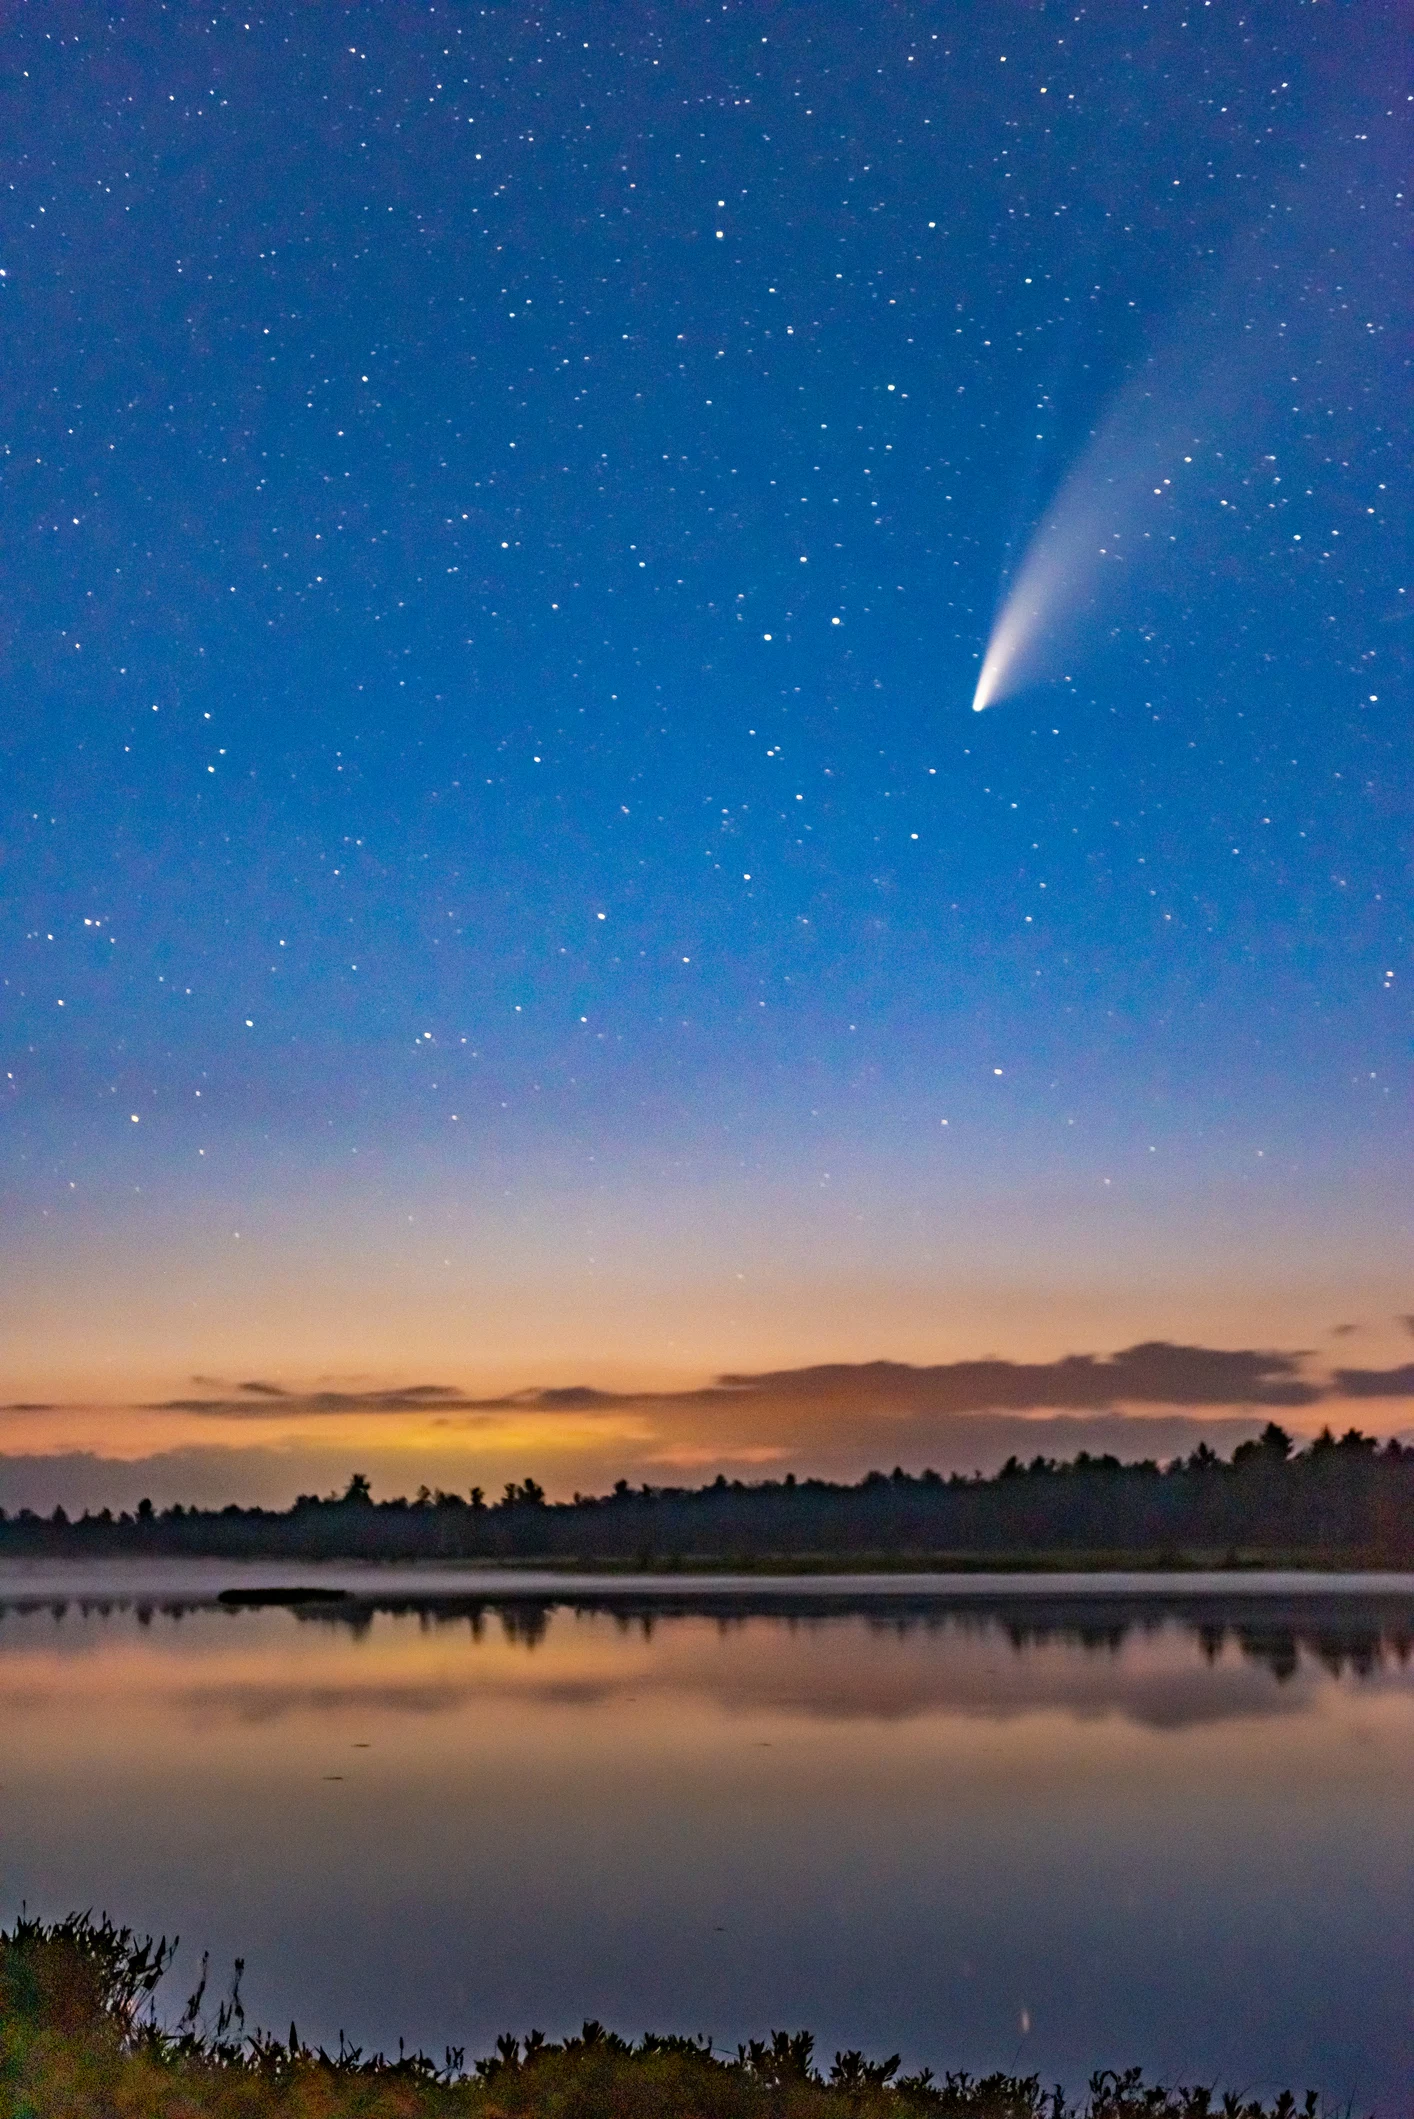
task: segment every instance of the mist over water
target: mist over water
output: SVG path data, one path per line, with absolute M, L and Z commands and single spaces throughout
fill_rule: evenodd
M 211 1583 L 132 1594 L 95 1580 L 74 1596 L 31 1582 L 0 1597 L 0 1710 L 7 1733 L 0 1911 L 93 1906 L 186 1939 L 177 1983 L 207 1945 L 217 1966 L 245 1955 L 251 2016 L 324 2039 L 488 2046 L 503 2028 L 565 2030 L 591 2014 L 621 2029 L 707 2030 L 723 2046 L 775 2026 L 812 2026 L 826 2055 L 849 2044 L 937 2066 L 1022 2066 L 1077 2087 L 1100 2064 L 1262 2087 L 1318 2085 L 1334 2100 L 1395 2113 L 1413 2067 L 1410 1772 L 1414 1759 L 1414 1594 L 1029 1593 L 824 1592 L 511 1586 L 427 1599 L 402 1584 L 313 1612 L 213 1609 Z

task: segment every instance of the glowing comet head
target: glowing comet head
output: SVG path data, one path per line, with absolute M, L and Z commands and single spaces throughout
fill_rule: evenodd
M 1035 657 L 1039 639 L 1067 585 L 1069 574 L 1045 529 L 1028 555 L 993 624 L 973 698 L 973 710 L 978 713 L 999 702 L 1026 681 L 1027 666 Z
M 993 629 L 982 664 L 972 703 L 973 711 L 979 713 L 995 702 L 1014 648 L 1007 626 L 1007 610 L 1004 610 Z

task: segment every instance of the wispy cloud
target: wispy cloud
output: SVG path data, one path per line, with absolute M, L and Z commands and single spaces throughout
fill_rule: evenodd
M 147 1402 L 140 1407 L 141 1411 L 171 1412 L 227 1420 L 287 1420 L 294 1415 L 330 1416 L 415 1411 L 452 1407 L 469 1409 L 504 1408 L 515 1401 L 504 1398 L 480 1400 L 464 1396 L 455 1385 L 420 1384 L 357 1392 L 322 1390 L 300 1394 L 266 1382 L 245 1382 L 236 1387 L 240 1392 L 253 1394 L 255 1403 L 248 1397 L 183 1397 Z
M 1335 1374 L 1335 1386 L 1340 1395 L 1352 1398 L 1395 1398 L 1414 1397 L 1414 1363 L 1408 1363 L 1394 1368 L 1382 1370 L 1358 1369 L 1338 1369 Z
M 261 1381 L 237 1387 L 256 1398 L 225 1395 L 166 1399 L 142 1408 L 226 1420 L 287 1420 L 293 1416 L 330 1417 L 420 1411 L 588 1413 L 651 1405 L 663 1408 L 770 1402 L 798 1408 L 812 1403 L 833 1411 L 843 1405 L 928 1413 L 1106 1411 L 1124 1405 L 1300 1408 L 1316 1404 L 1331 1387 L 1301 1375 L 1301 1353 L 1220 1349 L 1150 1340 L 1108 1356 L 1071 1354 L 1050 1363 L 1018 1363 L 1001 1357 L 926 1366 L 884 1361 L 751 1373 L 725 1373 L 708 1386 L 680 1392 L 611 1392 L 583 1385 L 524 1390 L 495 1397 L 473 1397 L 450 1385 L 426 1383 L 355 1391 L 324 1389 L 300 1393 Z
M 1206 1443 L 1225 1454 L 1275 1414 L 1309 1430 L 1325 1418 L 1343 1425 L 1339 1401 L 1404 1401 L 1401 1434 L 1414 1396 L 1414 1365 L 1327 1370 L 1307 1352 L 1146 1341 L 1109 1354 L 1073 1353 L 1045 1363 L 1003 1357 L 925 1365 L 886 1361 L 722 1374 L 706 1385 L 683 1390 L 615 1391 L 582 1383 L 478 1396 L 450 1382 L 328 1378 L 308 1390 L 264 1376 L 208 1381 L 180 1395 L 125 1408 L 0 1409 L 0 1506 L 132 1506 L 136 1499 L 289 1502 L 297 1491 L 341 1487 L 355 1465 L 372 1475 L 380 1493 L 411 1491 L 421 1482 L 460 1488 L 534 1474 L 556 1493 L 605 1490 L 619 1476 L 653 1481 L 760 1475 L 763 1469 L 854 1479 L 871 1467 L 988 1472 L 1015 1456 L 1073 1457 L 1079 1450 L 1164 1460 Z
M 957 1412 L 997 1410 L 1102 1410 L 1125 1404 L 1303 1407 L 1319 1401 L 1325 1390 L 1300 1375 L 1301 1354 L 1246 1350 L 1224 1350 L 1150 1340 L 1110 1356 L 1069 1355 L 1047 1365 L 989 1359 L 923 1367 L 885 1362 L 817 1367 L 762 1375 L 727 1375 L 720 1379 L 722 1387 L 833 1401 L 845 1394 Z

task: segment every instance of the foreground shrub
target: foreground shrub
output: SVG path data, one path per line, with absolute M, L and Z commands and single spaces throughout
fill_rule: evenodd
M 0 2119 L 1299 2119 L 1296 2103 L 1287 2093 L 1269 2106 L 1202 2088 L 1146 2085 L 1139 2071 L 1096 2074 L 1084 2102 L 1072 2106 L 1059 2090 L 1044 2093 L 1036 2076 L 899 2075 L 898 2056 L 871 2062 L 856 2050 L 837 2053 L 828 2071 L 817 2064 L 811 2034 L 778 2031 L 722 2056 L 705 2040 L 647 2034 L 635 2044 L 591 2021 L 574 2037 L 551 2043 L 539 2032 L 499 2038 L 493 2054 L 467 2067 L 463 2049 L 449 2047 L 440 2066 L 425 2054 L 368 2055 L 343 2043 L 334 2054 L 302 2043 L 292 2023 L 287 2040 L 247 2029 L 239 1992 L 240 1963 L 230 1994 L 207 2021 L 205 1973 L 174 2030 L 161 2027 L 155 2012 L 155 1991 L 171 1966 L 174 1946 L 80 1914 L 52 1924 L 23 1919 L 0 1935 Z M 1309 2092 L 1299 2118 L 1315 2119 L 1319 2100 Z

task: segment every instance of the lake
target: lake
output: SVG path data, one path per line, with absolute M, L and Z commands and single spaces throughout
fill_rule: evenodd
M 215 1986 L 240 1954 L 250 2018 L 318 2040 L 486 2049 L 502 2029 L 564 2031 L 590 2015 L 622 2030 L 708 2031 L 723 2046 L 775 2027 L 815 2029 L 826 2062 L 840 2045 L 943 2068 L 1017 2067 L 1080 2088 L 1091 2068 L 1141 2063 L 1149 2074 L 1264 2090 L 1311 2085 L 1362 2110 L 1409 2113 L 1414 2050 L 1414 1580 L 1203 1578 L 695 1582 L 173 1566 L 0 1570 L 0 1912 L 93 1909 L 183 1938 L 182 1975 L 210 1948 Z M 229 1609 L 213 1602 L 222 1586 L 303 1579 L 355 1590 L 347 1603 Z

